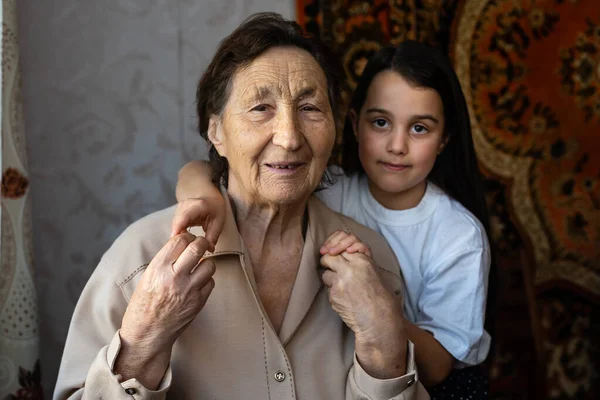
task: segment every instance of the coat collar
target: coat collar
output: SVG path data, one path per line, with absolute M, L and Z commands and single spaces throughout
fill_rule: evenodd
M 280 340 L 284 346 L 291 339 L 310 309 L 317 295 L 323 286 L 318 269 L 320 265 L 320 248 L 330 234 L 337 230 L 351 231 L 349 227 L 338 214 L 328 208 L 316 196 L 311 196 L 307 202 L 308 216 L 308 226 L 300 264 L 289 302 L 279 334 Z M 254 293 L 256 300 L 264 318 L 268 321 L 268 317 L 260 301 L 252 267 L 249 256 L 237 227 L 230 201 L 226 201 L 226 215 L 223 229 L 213 252 L 207 252 L 204 258 L 209 258 L 234 254 L 239 255 L 241 266 Z M 193 228 L 190 232 L 197 235 L 203 233 L 199 228 Z M 223 192 L 224 196 L 228 199 L 227 193 Z

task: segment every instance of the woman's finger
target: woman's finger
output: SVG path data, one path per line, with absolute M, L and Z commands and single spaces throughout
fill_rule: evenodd
M 337 277 L 337 274 L 331 270 L 327 269 L 322 275 L 321 278 L 325 286 L 329 287 L 329 288 L 334 284 Z
M 348 262 L 342 255 L 332 256 L 328 254 L 324 254 L 320 260 L 320 264 L 324 267 L 333 271 L 339 273 L 343 272 L 346 267 L 347 269 Z
M 200 236 L 190 243 L 173 264 L 173 268 L 176 273 L 189 274 L 198 264 L 205 253 L 211 246 L 206 238 Z
M 200 302 L 198 305 L 201 310 L 203 308 L 211 293 L 215 286 L 215 282 L 213 278 L 210 278 L 205 285 L 200 288 L 199 290 L 200 298 Z
M 213 276 L 216 271 L 216 265 L 213 259 L 206 259 L 201 261 L 197 267 L 192 271 L 191 275 L 191 280 L 192 284 L 196 287 L 201 288 L 207 285 L 211 281 Z
M 169 239 L 169 240 L 159 251 L 152 261 L 150 267 L 158 263 L 161 265 L 167 264 L 168 265 L 172 265 L 180 256 L 184 252 L 188 245 L 194 241 L 196 237 L 190 233 L 186 232 Z

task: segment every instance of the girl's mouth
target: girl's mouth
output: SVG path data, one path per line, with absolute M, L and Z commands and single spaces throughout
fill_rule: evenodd
M 379 162 L 387 169 L 393 171 L 402 171 L 409 168 L 411 166 L 404 164 L 398 164 L 383 162 Z

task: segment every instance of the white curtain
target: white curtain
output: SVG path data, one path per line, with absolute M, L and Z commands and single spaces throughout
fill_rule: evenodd
M 3 0 L 0 14 L 2 21 L 2 44 L 1 49 L 2 71 L 2 104 L 0 118 L 2 130 L 1 153 L 2 178 L 1 187 L 1 232 L 0 295 L 0 399 L 6 400 L 21 399 L 43 399 L 40 381 L 38 317 L 32 265 L 32 241 L 29 184 L 22 109 L 18 38 L 16 21 L 17 0 Z

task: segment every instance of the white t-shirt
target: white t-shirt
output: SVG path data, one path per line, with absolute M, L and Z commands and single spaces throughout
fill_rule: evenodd
M 315 194 L 330 207 L 381 233 L 386 239 L 398 258 L 406 286 L 405 309 L 406 317 L 422 329 L 431 332 L 434 336 L 457 361 L 456 368 L 482 363 L 488 355 L 491 337 L 484 329 L 485 312 L 490 262 L 490 249 L 485 230 L 479 220 L 458 202 L 432 183 L 428 183 L 425 195 L 417 206 L 411 209 L 398 211 L 384 208 L 370 193 L 367 175 L 358 173 L 350 177 L 341 174 L 341 169 L 332 166 L 328 172 L 337 179 L 334 185 Z

